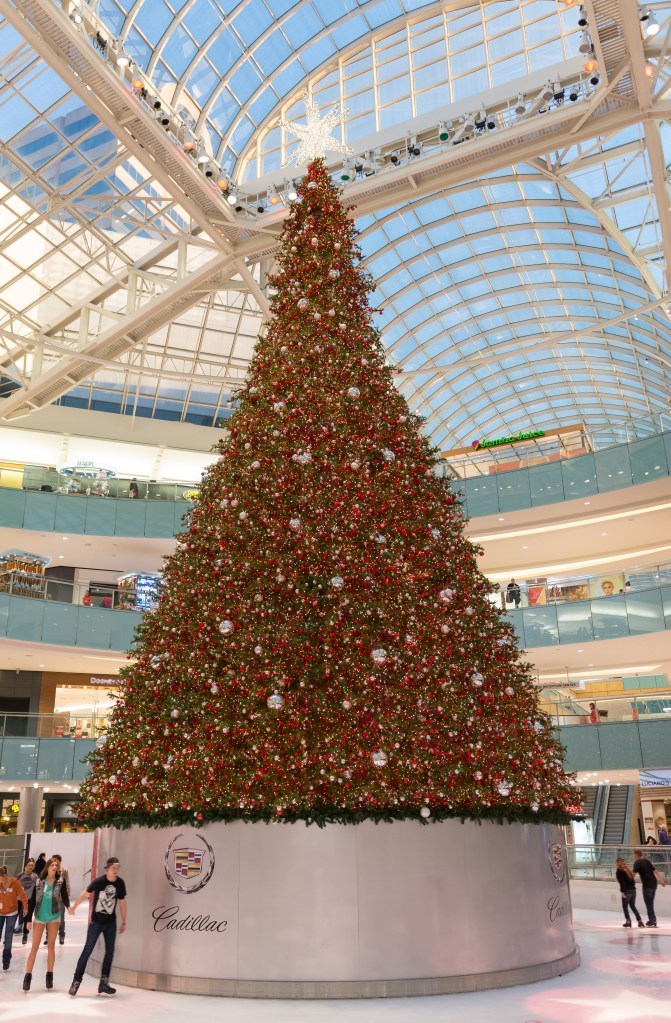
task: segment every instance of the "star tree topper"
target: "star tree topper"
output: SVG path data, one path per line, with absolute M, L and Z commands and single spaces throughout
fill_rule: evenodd
M 300 140 L 299 144 L 291 158 L 297 165 L 308 163 L 314 159 L 324 157 L 327 152 L 337 152 L 352 155 L 353 151 L 349 146 L 332 137 L 331 133 L 334 127 L 339 123 L 341 114 L 339 105 L 334 107 L 321 119 L 319 107 L 313 98 L 306 94 L 304 97 L 306 109 L 306 124 L 281 120 L 280 126 L 287 129 Z

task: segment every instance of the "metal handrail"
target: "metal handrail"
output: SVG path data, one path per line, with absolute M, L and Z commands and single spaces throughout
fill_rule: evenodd
M 642 843 L 638 845 L 567 845 L 566 851 L 570 877 L 574 879 L 608 881 L 614 881 L 616 870 L 615 859 L 620 856 L 631 867 L 636 857 L 635 853 L 638 849 L 653 865 L 667 883 L 671 882 L 671 846 L 654 845 L 649 846 Z

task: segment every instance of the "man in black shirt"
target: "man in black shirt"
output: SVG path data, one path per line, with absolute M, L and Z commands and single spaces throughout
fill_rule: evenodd
M 116 908 L 118 903 L 121 916 L 120 934 L 126 928 L 126 888 L 124 880 L 118 877 L 119 859 L 111 856 L 106 863 L 105 874 L 94 880 L 77 899 L 69 911 L 72 915 L 80 903 L 90 894 L 94 894 L 93 913 L 88 927 L 86 943 L 77 963 L 69 994 L 75 997 L 81 983 L 88 960 L 101 934 L 105 943 L 105 954 L 102 967 L 102 973 L 98 989 L 99 994 L 114 995 L 117 991 L 108 984 L 113 959 L 116 933 Z
M 636 858 L 632 868 L 634 874 L 638 874 L 641 879 L 643 897 L 648 915 L 647 927 L 656 928 L 657 924 L 654 908 L 654 900 L 658 881 L 665 887 L 665 882 L 650 860 L 645 857 L 642 850 L 637 849 L 634 854 Z

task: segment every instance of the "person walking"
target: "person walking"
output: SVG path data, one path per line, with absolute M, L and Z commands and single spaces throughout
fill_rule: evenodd
M 75 997 L 83 979 L 85 968 L 101 934 L 105 944 L 105 953 L 102 966 L 102 972 L 98 988 L 98 994 L 114 995 L 117 990 L 108 984 L 113 960 L 117 927 L 116 910 L 118 904 L 121 917 L 120 934 L 126 929 L 126 884 L 118 875 L 120 865 L 117 857 L 110 857 L 106 862 L 104 874 L 92 881 L 89 885 L 79 896 L 69 911 L 72 916 L 80 903 L 90 894 L 94 894 L 94 904 L 84 947 L 77 963 L 69 994 Z
M 53 972 L 55 960 L 55 946 L 61 915 L 61 905 L 69 906 L 69 901 L 64 882 L 60 874 L 60 864 L 58 859 L 50 857 L 32 893 L 28 911 L 28 929 L 32 929 L 32 943 L 26 966 L 26 971 L 23 982 L 23 991 L 28 992 L 31 986 L 32 973 L 45 928 L 48 942 L 46 982 L 47 990 L 53 990 Z
M 18 880 L 24 890 L 26 897 L 29 902 L 36 884 L 39 879 L 38 875 L 35 871 L 35 863 L 34 859 L 28 859 L 25 864 L 23 870 L 18 876 Z M 22 944 L 27 944 L 28 932 L 26 923 L 27 913 L 27 905 L 24 913 L 23 903 L 19 902 L 19 906 L 17 922 L 15 929 L 15 934 L 22 932 Z
M 62 864 L 62 856 L 59 854 L 55 854 L 50 858 L 58 860 L 59 866 L 59 872 L 67 893 L 68 899 L 68 905 L 71 898 L 71 890 L 68 870 Z M 63 946 L 65 939 L 65 914 L 66 904 L 61 903 L 61 914 L 58 934 L 59 940 L 59 944 Z M 44 941 L 45 946 L 48 944 L 48 936 Z
M 4 940 L 2 956 L 2 965 L 3 971 L 9 970 L 12 954 L 12 945 L 18 912 L 19 902 L 23 905 L 24 912 L 28 912 L 28 902 L 25 892 L 18 879 L 9 875 L 7 867 L 3 865 L 0 869 L 0 938 L 4 929 Z
M 38 878 L 41 877 L 43 871 L 46 865 L 46 855 L 43 851 L 42 853 L 40 853 L 38 858 L 35 862 L 35 872 L 38 876 Z
M 625 860 L 620 857 L 616 857 L 616 878 L 619 884 L 622 898 L 622 906 L 625 918 L 625 922 L 623 927 L 628 928 L 632 926 L 629 910 L 630 908 L 637 919 L 639 928 L 644 928 L 645 925 L 639 912 L 635 905 L 636 895 L 635 877 Z
M 590 723 L 594 724 L 598 724 L 598 712 L 595 703 L 591 702 L 589 705 L 589 719 Z
M 657 923 L 654 907 L 654 902 L 658 881 L 665 888 L 665 881 L 648 858 L 644 855 L 643 850 L 635 849 L 636 858 L 632 868 L 634 874 L 638 874 L 641 879 L 643 896 L 648 916 L 647 927 L 656 929 Z

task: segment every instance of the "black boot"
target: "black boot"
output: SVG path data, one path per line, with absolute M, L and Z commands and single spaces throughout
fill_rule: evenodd
M 69 995 L 74 997 L 77 993 L 81 982 L 74 978 L 69 989 Z
M 98 992 L 100 994 L 112 995 L 116 994 L 116 989 L 115 989 L 109 985 L 109 977 L 102 976 L 99 983 Z
M 32 973 L 26 973 L 24 977 L 23 984 L 23 991 L 27 992 L 30 990 L 32 977 Z
M 22 939 L 22 945 L 28 944 L 27 943 L 28 937 L 27 933 L 24 933 Z
M 53 972 L 46 972 L 46 990 L 53 990 Z

